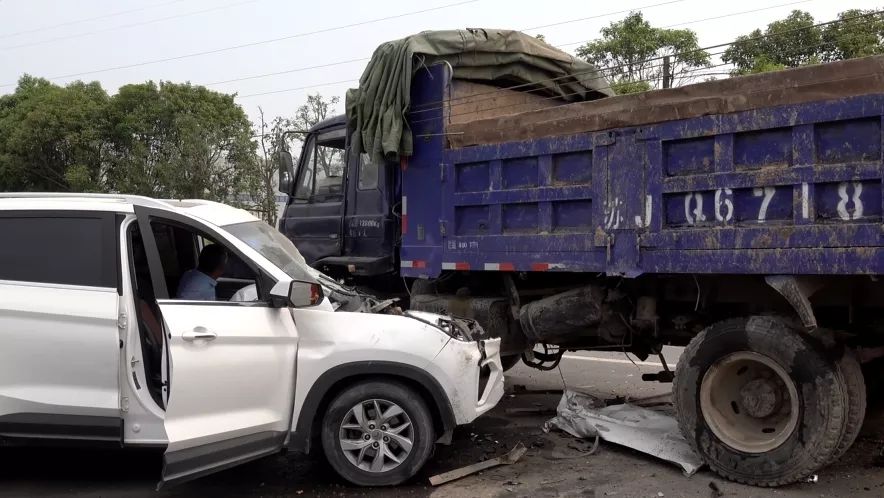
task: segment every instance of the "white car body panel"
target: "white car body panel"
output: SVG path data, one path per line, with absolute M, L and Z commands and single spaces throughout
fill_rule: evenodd
M 124 297 L 121 304 L 121 311 L 126 318 L 127 326 L 123 336 L 124 350 L 120 358 L 120 374 L 121 404 L 123 408 L 125 421 L 123 425 L 123 443 L 127 445 L 149 445 L 158 446 L 165 445 L 167 441 L 164 424 L 165 409 L 158 405 L 151 396 L 143 393 L 147 383 L 144 365 L 145 360 L 141 343 L 140 332 L 137 322 L 135 303 L 131 297 L 132 281 L 130 271 L 123 270 L 121 281 L 124 291 Z M 134 216 L 128 216 L 121 224 L 119 244 L 121 248 L 128 248 L 127 231 L 130 223 L 135 221 Z M 128 250 L 123 250 L 120 268 L 129 269 L 130 265 Z
M 118 310 L 118 297 L 116 289 L 0 281 L 0 390 L 0 416 L 12 413 L 42 413 L 108 417 L 120 417 L 118 379 L 119 335 L 117 326 Z
M 300 343 L 298 355 L 298 374 L 295 390 L 295 408 L 292 418 L 292 430 L 296 426 L 300 409 L 311 387 L 322 374 L 339 365 L 367 360 L 397 362 L 423 369 L 451 339 L 440 330 L 407 317 L 381 314 L 334 312 L 307 308 L 291 310 L 300 335 Z
M 171 354 L 171 386 L 165 424 L 170 452 L 260 432 L 287 433 L 292 402 L 298 335 L 288 309 L 239 304 L 160 301 L 159 305 L 166 323 Z M 218 334 L 215 339 L 185 340 L 185 335 L 194 331 Z

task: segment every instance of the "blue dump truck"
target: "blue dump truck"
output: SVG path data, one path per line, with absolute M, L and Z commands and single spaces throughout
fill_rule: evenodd
M 865 413 L 867 392 L 880 374 L 879 358 L 884 352 L 884 228 L 882 217 L 884 93 L 884 57 L 873 57 L 624 96 L 595 95 L 589 102 L 570 102 L 555 94 L 536 92 L 537 85 L 503 85 L 458 78 L 458 69 L 448 61 L 428 62 L 412 69 L 405 131 L 413 141 L 411 153 L 394 160 L 362 147 L 354 116 L 333 118 L 309 130 L 297 166 L 283 153 L 280 187 L 291 196 L 279 225 L 313 265 L 358 286 L 388 295 L 407 284 L 403 299 L 412 309 L 446 312 L 478 319 L 487 332 L 503 338 L 510 365 L 520 360 L 538 369 L 553 369 L 567 350 L 611 350 L 661 358 L 661 372 L 644 376 L 647 381 L 671 382 L 681 432 L 713 470 L 732 480 L 772 487 L 798 481 L 842 456 L 856 438 Z M 670 371 L 660 352 L 664 344 L 686 346 L 675 372 Z

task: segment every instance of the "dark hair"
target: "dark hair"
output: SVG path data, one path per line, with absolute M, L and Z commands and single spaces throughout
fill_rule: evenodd
M 212 244 L 204 246 L 200 253 L 199 258 L 198 270 L 206 274 L 209 274 L 214 272 L 223 266 L 226 261 L 227 255 L 225 249 L 220 244 Z

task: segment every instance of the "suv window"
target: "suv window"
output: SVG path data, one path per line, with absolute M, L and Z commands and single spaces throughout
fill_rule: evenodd
M 83 213 L 76 215 L 30 215 L 12 216 L 0 215 L 0 233 L 3 241 L 0 245 L 0 280 L 117 288 L 117 257 L 113 215 Z
M 323 134 L 311 139 L 304 151 L 306 159 L 301 162 L 301 169 L 295 195 L 295 201 L 302 203 L 318 203 L 339 201 L 343 200 L 343 178 L 345 167 L 345 130 L 341 129 Z
M 197 268 L 200 252 L 204 246 L 219 243 L 206 234 L 193 227 L 162 220 L 152 220 L 151 225 L 164 274 L 168 293 L 171 298 L 177 298 L 179 285 L 182 277 L 187 271 Z M 258 283 L 258 277 L 255 271 L 224 243 L 220 243 L 226 249 L 227 257 L 225 272 L 218 280 L 215 288 L 217 301 L 227 301 L 241 288 Z

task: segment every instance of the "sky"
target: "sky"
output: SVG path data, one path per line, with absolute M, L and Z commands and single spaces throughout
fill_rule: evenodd
M 296 0 L 0 0 L 0 94 L 13 92 L 17 81 L 24 72 L 63 84 L 74 80 L 97 81 L 112 94 L 123 84 L 162 80 L 200 84 L 219 91 L 238 94 L 237 101 L 255 122 L 261 107 L 269 120 L 275 116 L 291 116 L 310 93 L 342 97 L 346 89 L 356 85 L 367 59 L 378 44 L 425 30 L 476 27 L 519 29 L 531 34 L 543 33 L 547 42 L 572 53 L 581 43 L 598 37 L 600 28 L 623 17 L 631 10 L 641 11 L 654 26 L 688 28 L 697 32 L 701 46 L 721 44 L 785 16 L 794 8 L 810 12 L 820 22 L 835 19 L 838 12 L 851 8 L 880 9 L 881 3 L 867 0 L 750 0 L 722 2 L 710 0 L 624 0 L 610 3 L 585 0 L 426 0 L 421 2 L 398 0 L 324 0 L 307 2 Z

